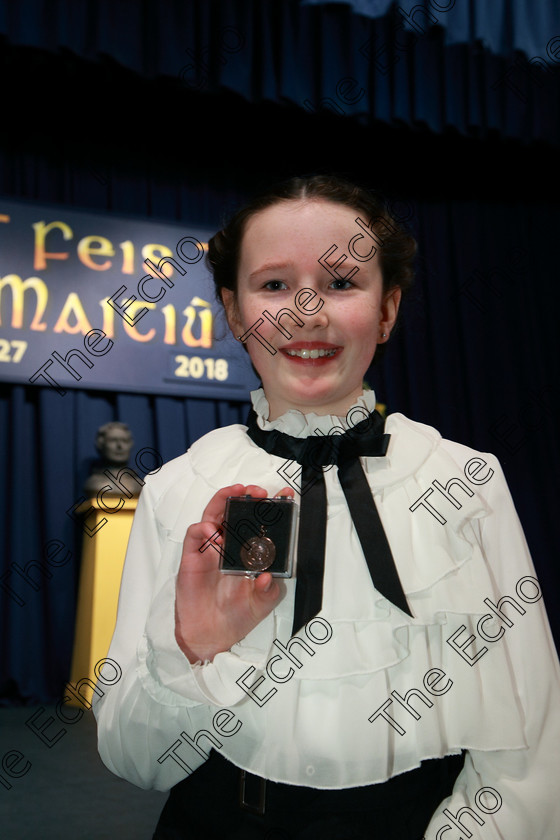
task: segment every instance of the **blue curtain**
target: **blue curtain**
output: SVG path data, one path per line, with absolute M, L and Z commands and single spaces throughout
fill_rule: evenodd
M 455 116 L 475 114 L 480 101 L 464 85 L 451 96 L 455 79 L 450 50 L 456 49 L 458 80 L 470 54 L 468 44 L 444 47 L 441 32 L 427 32 L 427 41 L 413 45 L 425 73 L 403 59 L 394 65 L 396 87 L 378 72 L 368 74 L 376 92 L 364 107 L 366 125 L 329 107 L 315 111 L 302 104 L 305 97 L 328 95 L 357 59 L 352 40 L 388 20 L 362 22 L 345 7 L 300 8 L 298 4 L 209 3 L 151 4 L 37 2 L 0 5 L 0 74 L 19 83 L 5 86 L 4 111 L 9 128 L 0 135 L 0 196 L 218 228 L 224 211 L 278 176 L 333 170 L 386 191 L 417 234 L 420 244 L 418 278 L 384 362 L 367 377 L 389 409 L 437 427 L 444 436 L 500 457 L 532 551 L 556 637 L 560 642 L 559 572 L 555 557 L 555 482 L 560 460 L 556 427 L 559 347 L 554 301 L 559 208 L 548 190 L 556 156 L 542 142 L 501 141 L 497 133 L 482 143 L 482 123 L 473 117 L 464 123 L 465 133 L 421 131 L 412 116 L 435 77 Z M 69 673 L 81 548 L 81 532 L 65 511 L 78 499 L 91 462 L 96 427 L 112 419 L 129 423 L 135 438 L 134 451 L 152 446 L 166 461 L 184 452 L 191 442 L 217 426 L 244 421 L 248 404 L 72 390 L 63 399 L 50 389 L 0 384 L 0 527 L 2 534 L 0 582 L 18 590 L 23 606 L 0 584 L 0 703 L 46 703 L 58 698 Z M 10 574 L 10 564 L 40 563 L 45 543 L 57 540 L 63 566 L 50 565 L 51 579 L 30 567 L 37 589 Z M 219 54 L 221 25 L 238 27 L 252 46 L 248 53 Z M 179 77 L 179 70 L 195 60 L 183 52 L 190 48 L 211 66 L 200 90 Z M 548 127 L 548 114 L 534 103 L 533 124 Z M 432 105 L 435 124 L 445 114 L 437 97 Z M 383 104 L 386 126 L 375 117 Z M 218 136 L 221 153 L 211 148 Z
M 132 4 L 126 0 L 99 0 L 94 4 L 79 0 L 24 0 L 18 4 L 0 1 L 0 32 L 10 44 L 63 55 L 70 53 L 102 65 L 110 59 L 146 78 L 167 77 L 188 88 L 208 93 L 228 89 L 252 103 L 285 103 L 313 111 L 326 110 L 370 125 L 374 120 L 402 123 L 439 132 L 451 127 L 468 136 L 485 137 L 490 134 L 529 141 L 539 139 L 557 145 L 559 136 L 560 10 L 557 3 L 529 4 L 529 0 L 470 0 L 430 2 L 426 7 L 431 17 L 413 11 L 412 22 L 404 26 L 402 14 L 423 5 L 409 1 L 389 4 L 386 0 L 354 0 L 349 4 L 279 0 L 269 4 L 254 0 L 146 2 Z
M 2 452 L 9 456 L 3 462 L 0 500 L 3 546 L 0 577 L 7 588 L 0 590 L 1 638 L 0 703 L 18 701 L 30 705 L 59 698 L 64 682 L 68 679 L 74 632 L 75 610 L 83 535 L 79 526 L 66 512 L 83 496 L 83 485 L 96 454 L 93 443 L 98 426 L 113 419 L 128 423 L 134 435 L 133 455 L 143 448 L 152 447 L 165 462 L 183 453 L 194 440 L 218 426 L 245 421 L 248 408 L 246 404 L 69 390 L 63 399 L 52 389 L 0 384 L 0 423 Z M 36 583 L 37 588 L 12 569 L 13 562 Z M 50 540 L 53 560 L 61 566 L 51 564 L 45 554 L 45 547 Z M 51 575 L 46 576 L 36 564 L 41 564 Z
M 557 3 L 544 0 L 537 4 L 529 0 L 467 0 L 400 0 L 396 3 L 392 0 L 302 0 L 302 5 L 314 6 L 333 4 L 347 4 L 353 13 L 374 19 L 384 16 L 393 5 L 402 17 L 406 28 L 413 30 L 424 20 L 445 28 L 445 40 L 447 44 L 457 43 L 484 42 L 493 53 L 507 55 L 515 50 L 522 51 L 529 57 L 538 55 L 554 36 L 560 34 L 560 7 Z M 555 45 L 551 45 L 548 56 L 554 60 Z

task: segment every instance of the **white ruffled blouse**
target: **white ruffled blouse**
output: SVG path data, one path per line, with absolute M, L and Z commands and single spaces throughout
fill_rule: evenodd
M 328 510 L 323 599 L 319 619 L 298 632 L 290 646 L 296 580 L 285 580 L 285 594 L 271 614 L 227 652 L 217 654 L 212 662 L 191 665 L 178 647 L 174 632 L 175 583 L 187 526 L 198 521 L 214 492 L 228 484 L 260 484 L 273 496 L 289 483 L 297 486 L 297 471 L 253 443 L 242 424 L 214 430 L 155 474 L 146 477 L 133 524 L 122 581 L 117 622 L 108 657 L 118 663 L 123 676 L 111 686 L 99 683 L 104 696 L 94 698 L 101 757 L 111 771 L 141 787 L 167 790 L 199 766 L 212 746 L 241 768 L 276 781 L 322 788 L 342 788 L 381 782 L 419 766 L 422 760 L 468 751 L 453 793 L 434 814 L 425 836 L 434 840 L 459 808 L 469 806 L 486 827 L 465 811 L 462 824 L 489 840 L 558 840 L 560 821 L 560 670 L 531 558 L 501 467 L 495 457 L 443 439 L 436 430 L 397 413 L 387 417 L 385 431 L 391 435 L 387 456 L 360 458 L 382 521 L 413 618 L 394 606 L 375 589 L 334 467 L 324 470 Z M 272 422 L 263 390 L 251 394 L 260 427 L 303 438 L 349 424 L 342 418 L 289 411 Z M 369 390 L 355 404 L 374 410 L 375 393 Z

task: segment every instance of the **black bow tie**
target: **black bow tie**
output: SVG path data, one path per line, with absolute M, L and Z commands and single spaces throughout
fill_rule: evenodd
M 300 521 L 299 525 L 296 591 L 292 636 L 320 611 L 322 603 L 327 512 L 327 501 L 323 467 L 336 464 L 338 468 L 338 475 L 366 560 L 374 587 L 386 598 L 412 617 L 370 488 L 359 461 L 360 456 L 385 456 L 391 435 L 384 434 L 384 421 L 378 411 L 371 412 L 368 417 L 341 435 L 296 438 L 276 430 L 265 431 L 258 426 L 256 413 L 251 408 L 247 421 L 247 433 L 254 442 L 268 453 L 302 464 Z

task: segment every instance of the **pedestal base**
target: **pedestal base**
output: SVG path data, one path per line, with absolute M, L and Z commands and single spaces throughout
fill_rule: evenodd
M 90 511 L 86 521 L 90 532 L 96 532 L 91 537 L 85 532 L 84 537 L 70 684 L 74 691 L 67 690 L 67 696 L 73 695 L 68 705 L 89 708 L 94 690 L 86 681 L 96 682 L 95 667 L 107 655 L 115 625 L 119 592 L 126 550 L 133 518 L 138 498 L 122 499 L 124 503 L 120 509 L 112 513 L 100 507 L 96 499 L 90 499 L 76 510 L 83 515 Z M 97 530 L 103 519 L 108 520 Z M 81 696 L 85 702 L 81 702 L 77 695 Z

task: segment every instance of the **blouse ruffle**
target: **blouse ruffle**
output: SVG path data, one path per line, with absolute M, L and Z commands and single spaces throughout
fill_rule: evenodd
M 356 402 L 349 410 L 344 418 L 333 415 L 321 415 L 311 412 L 306 414 L 296 409 L 290 409 L 282 415 L 274 420 L 268 420 L 270 408 L 262 387 L 251 392 L 251 401 L 256 414 L 259 427 L 266 431 L 277 430 L 298 438 L 303 438 L 318 432 L 328 435 L 332 430 L 341 428 L 345 430 L 366 418 L 366 412 L 374 412 L 376 405 L 376 398 L 374 390 L 366 391 L 358 397 Z M 365 410 L 365 412 L 357 410 L 354 414 L 356 408 Z

